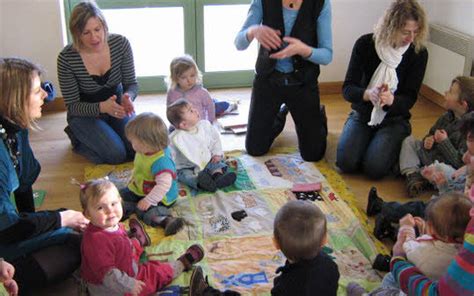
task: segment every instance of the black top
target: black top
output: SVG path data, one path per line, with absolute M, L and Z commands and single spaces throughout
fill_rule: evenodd
M 363 101 L 363 95 L 370 81 L 373 74 L 380 63 L 380 60 L 375 49 L 375 43 L 373 39 L 373 34 L 368 34 L 360 37 L 354 45 L 350 61 L 343 86 L 343 95 L 346 100 L 352 103 L 351 105 L 352 109 L 358 111 L 366 122 L 370 121 L 370 116 L 373 106 L 371 102 Z M 409 119 L 411 115 L 409 111 L 416 102 L 418 94 L 425 72 L 428 56 L 427 50 L 423 49 L 416 53 L 413 43 L 404 54 L 402 59 L 396 70 L 399 83 L 394 95 L 394 101 L 391 107 L 383 108 L 387 112 L 386 119 L 393 117 L 401 117 Z
M 338 284 L 339 277 L 340 277 L 337 265 L 328 255 L 321 251 L 314 259 L 308 260 L 303 260 L 292 264 L 287 261 L 285 265 L 277 269 L 276 273 L 282 273 L 274 279 L 274 286 L 271 291 L 271 295 L 294 295 L 303 296 L 326 295 L 331 296 L 337 294 Z

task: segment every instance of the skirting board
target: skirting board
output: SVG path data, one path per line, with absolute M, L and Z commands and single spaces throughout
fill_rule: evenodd
M 323 95 L 327 95 L 340 94 L 342 89 L 343 81 L 338 81 L 340 82 L 323 82 L 319 83 L 320 90 L 320 94 Z M 52 102 L 48 103 L 43 106 L 43 111 L 46 112 L 52 112 L 65 111 L 66 109 L 64 102 L 64 100 L 62 97 L 58 97 Z

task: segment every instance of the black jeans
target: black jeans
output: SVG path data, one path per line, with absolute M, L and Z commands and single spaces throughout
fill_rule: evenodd
M 292 74 L 286 74 L 275 71 L 269 76 L 262 77 L 257 74 L 254 79 L 249 114 L 246 141 L 246 149 L 249 154 L 255 156 L 266 154 L 269 150 L 274 140 L 278 135 L 274 128 L 276 118 L 282 104 L 286 104 L 294 120 L 298 139 L 298 145 L 302 158 L 306 161 L 318 161 L 325 155 L 327 131 L 323 126 L 320 114 L 320 102 L 318 84 L 316 79 L 310 83 L 300 81 Z

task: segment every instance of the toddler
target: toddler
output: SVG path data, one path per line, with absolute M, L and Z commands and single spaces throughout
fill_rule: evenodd
M 426 222 L 419 217 L 414 217 L 410 214 L 403 217 L 400 221 L 400 226 L 397 240 L 403 240 L 403 251 L 406 255 L 406 258 L 418 268 L 418 270 L 432 280 L 439 280 L 446 271 L 449 265 L 460 249 L 462 244 L 465 231 L 470 219 L 470 210 L 472 206 L 472 202 L 463 194 L 455 192 L 451 192 L 432 199 L 425 210 L 425 216 Z M 399 288 L 392 274 L 388 273 L 383 280 L 381 288 L 371 292 L 370 295 L 393 295 L 398 295 Z M 361 295 L 353 285 L 348 286 L 352 291 L 347 295 Z M 422 236 L 416 237 L 415 232 L 416 226 Z
M 167 113 L 167 118 L 176 129 L 170 135 L 171 145 L 175 159 L 178 172 L 178 180 L 195 189 L 203 189 L 214 193 L 219 188 L 223 188 L 232 185 L 236 179 L 236 174 L 232 172 L 228 172 L 228 166 L 223 160 L 223 153 L 219 134 L 209 121 L 204 120 L 200 120 L 200 114 L 193 105 L 183 98 L 168 106 Z
M 128 122 L 125 129 L 126 136 L 132 145 L 135 152 L 134 167 L 132 177 L 127 188 L 124 188 L 119 192 L 124 200 L 125 215 L 126 217 L 135 212 L 139 218 L 144 221 L 147 225 L 164 227 L 166 236 L 175 234 L 183 227 L 184 223 L 183 218 L 176 218 L 171 216 L 169 208 L 174 204 L 178 196 L 178 190 L 175 164 L 171 157 L 171 152 L 168 146 L 169 142 L 167 128 L 162 119 L 158 115 L 148 112 L 140 114 Z
M 86 283 L 90 295 L 123 295 L 127 293 L 134 295 L 150 295 L 168 284 L 182 272 L 192 269 L 194 263 L 199 262 L 204 257 L 204 249 L 198 245 L 192 245 L 177 260 L 164 263 L 152 260 L 140 264 L 139 259 L 143 251 L 142 245 L 145 241 L 141 242 L 137 239 L 128 237 L 123 225 L 119 222 L 122 217 L 122 207 L 120 195 L 114 184 L 106 179 L 98 179 L 87 183 L 81 186 L 80 200 L 85 216 L 91 221 L 84 232 L 81 247 L 82 260 L 81 267 L 81 277 Z M 147 235 L 137 220 L 131 220 L 130 226 L 138 237 L 142 239 Z M 191 280 L 190 290 L 194 291 L 200 287 Z
M 285 265 L 278 268 L 276 272 L 281 274 L 274 279 L 274 286 L 271 291 L 271 295 L 305 295 L 309 296 L 316 295 L 336 295 L 338 287 L 339 273 L 336 263 L 326 254 L 321 250 L 323 246 L 327 241 L 327 225 L 326 218 L 322 211 L 315 205 L 309 201 L 297 200 L 293 200 L 285 204 L 277 213 L 274 222 L 274 243 L 276 248 L 281 250 L 287 259 Z
M 167 96 L 167 107 L 180 98 L 186 98 L 198 111 L 201 117 L 201 119 L 210 121 L 213 124 L 216 120 L 216 116 L 220 116 L 233 111 L 237 109 L 237 104 L 223 101 L 218 102 L 213 100 L 207 90 L 202 85 L 202 75 L 198 68 L 196 63 L 190 55 L 185 55 L 174 58 L 171 63 L 170 66 L 169 86 Z
M 447 164 L 456 169 L 460 168 L 463 164 L 462 159 L 463 154 L 466 149 L 465 143 L 465 139 L 460 130 L 461 123 L 461 119 L 466 117 L 474 108 L 474 78 L 470 77 L 458 76 L 452 82 L 450 88 L 445 94 L 445 104 L 448 111 L 442 115 L 432 127 L 429 132 L 422 141 L 416 139 L 412 136 L 407 137 L 403 142 L 400 154 L 400 173 L 406 177 L 408 193 L 410 197 L 414 197 L 424 190 L 429 184 L 427 180 L 420 174 L 420 167 L 430 165 L 437 161 Z

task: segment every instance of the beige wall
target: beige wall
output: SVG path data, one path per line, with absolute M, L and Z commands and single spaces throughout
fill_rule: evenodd
M 53 81 L 57 86 L 56 69 L 56 58 L 64 43 L 62 25 L 62 0 L 0 0 L 0 56 L 20 56 L 28 58 L 42 65 L 46 71 L 46 78 Z M 321 81 L 339 81 L 343 80 L 354 42 L 360 35 L 371 31 L 375 23 L 391 1 L 387 0 L 331 0 L 333 10 L 333 35 L 334 59 L 331 64 L 322 68 Z M 473 14 L 474 6 L 474 0 L 419 0 L 427 9 L 429 17 L 436 22 L 453 28 L 474 36 Z

